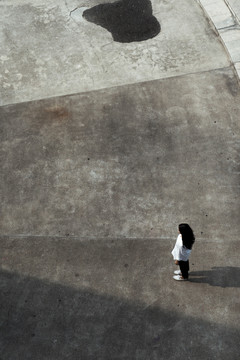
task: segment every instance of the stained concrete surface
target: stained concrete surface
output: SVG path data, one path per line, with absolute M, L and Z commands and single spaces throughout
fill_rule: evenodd
M 184 220 L 193 222 L 198 235 L 208 238 L 221 238 L 226 231 L 230 239 L 239 239 L 239 202 L 235 200 L 239 195 L 239 127 L 240 93 L 238 83 L 231 69 L 216 71 L 120 87 L 94 92 L 15 105 L 9 105 L 1 108 L 1 156 L 3 172 L 1 178 L 2 195 L 0 224 L 3 234 L 56 235 L 71 235 L 81 237 L 149 237 L 168 236 L 174 234 L 173 225 L 179 216 Z
M 206 15 L 195 1 L 169 1 L 153 2 L 153 13 L 164 27 L 158 37 L 139 44 L 114 44 L 107 31 L 87 22 L 81 25 L 70 16 L 70 11 L 77 8 L 91 7 L 107 1 L 70 1 L 56 3 L 52 0 L 45 4 L 37 0 L 33 4 L 9 0 L 1 3 L 4 38 L 4 51 L 0 57 L 3 68 L 4 85 L 0 117 L 1 121 L 0 178 L 1 211 L 0 224 L 0 360 L 40 359 L 44 360 L 87 359 L 149 360 L 162 359 L 223 359 L 238 360 L 240 347 L 239 304 L 239 146 L 240 90 L 238 80 L 226 52 Z M 177 224 L 183 221 L 189 222 L 195 230 L 196 240 L 190 262 L 191 271 L 189 282 L 175 282 L 172 278 L 174 268 L 171 253 L 177 234 Z
M 239 85 L 232 69 L 226 69 L 83 94 L 2 107 L 1 190 L 1 241 L 1 273 L 0 277 L 1 321 L 0 357 L 4 360 L 27 359 L 179 359 L 183 357 L 194 359 L 239 359 L 239 175 L 238 167 L 239 139 Z M 190 281 L 185 283 L 174 282 L 171 252 L 177 231 L 177 222 L 188 221 L 194 228 L 197 240 L 192 255 Z

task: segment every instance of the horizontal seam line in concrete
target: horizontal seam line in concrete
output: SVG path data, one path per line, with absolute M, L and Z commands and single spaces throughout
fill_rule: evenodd
M 29 235 L 19 234 L 16 235 L 12 234 L 8 234 L 10 235 L 4 234 L 6 235 L 0 235 L 0 240 L 4 238 L 13 238 L 17 240 L 25 239 L 30 238 L 41 238 L 50 239 L 63 240 L 67 239 L 71 240 L 88 241 L 103 241 L 107 240 L 111 241 L 132 240 L 146 241 L 145 240 L 151 241 L 152 240 L 156 241 L 157 240 L 161 241 L 166 240 L 176 240 L 177 236 L 175 237 L 138 237 L 108 237 L 80 236 L 74 236 L 68 235 L 70 236 L 46 235 L 35 235 L 27 234 Z M 196 237 L 196 242 L 203 241 L 218 242 L 223 241 L 223 239 L 217 238 L 213 239 L 201 237 Z M 228 239 L 228 243 L 230 241 L 237 241 L 233 239 Z
M 170 76 L 164 77 L 157 79 L 143 81 L 137 82 L 132 82 L 115 86 L 106 87 L 87 91 L 72 93 L 60 95 L 53 96 L 31 100 L 21 102 L 11 103 L 0 105 L 0 108 L 3 108 L 16 105 L 32 103 L 59 98 L 63 98 L 68 97 L 84 95 L 101 91 L 115 89 L 124 87 L 137 85 L 160 81 L 166 81 L 170 79 L 174 79 L 181 78 L 187 76 L 200 74 L 204 74 L 210 72 L 227 70 L 232 68 L 234 72 L 235 71 L 233 63 L 229 63 L 231 64 L 228 66 L 223 67 L 219 68 L 212 68 L 210 69 L 193 72 Z
M 217 28 L 218 34 L 220 36 L 221 36 L 219 32 L 220 29 L 220 31 L 223 30 L 230 30 L 228 31 L 233 30 L 235 30 L 236 26 L 237 25 L 232 25 L 230 26 L 229 26 L 225 27 L 227 26 Z
M 133 239 L 133 240 L 137 239 L 141 240 L 150 239 L 154 240 L 161 239 L 159 240 L 170 239 L 174 239 L 176 238 L 168 237 L 155 237 L 157 238 L 149 237 L 120 237 L 122 236 L 116 237 L 107 237 L 87 236 L 74 236 L 68 235 L 64 236 L 54 235 L 41 235 L 21 234 L 16 234 L 18 235 L 13 234 L 7 235 L 9 234 L 3 234 L 5 235 L 0 235 L 0 238 L 8 238 L 10 237 L 22 239 L 20 238 L 26 238 L 30 237 L 35 238 L 47 238 L 66 239 L 70 239 L 89 240 L 120 240 Z

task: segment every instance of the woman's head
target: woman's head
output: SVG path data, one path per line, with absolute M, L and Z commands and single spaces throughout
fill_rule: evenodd
M 183 224 L 179 224 L 179 232 L 181 233 L 182 237 L 183 244 L 186 248 L 191 249 L 193 244 L 195 240 L 195 237 L 193 231 L 189 225 L 185 223 L 181 223 Z

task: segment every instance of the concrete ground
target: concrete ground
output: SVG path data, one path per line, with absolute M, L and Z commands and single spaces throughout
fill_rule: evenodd
M 227 28 L 218 28 L 204 6 L 204 1 L 184 0 L 152 1 L 153 14 L 161 25 L 161 33 L 143 42 L 122 43 L 113 41 L 110 31 L 81 18 L 82 10 L 108 1 L 27 1 L 7 0 L 1 2 L 1 64 L 0 150 L 1 168 L 0 267 L 0 360 L 7 360 L 80 360 L 154 360 L 158 359 L 239 360 L 240 328 L 239 206 L 240 90 L 236 59 L 226 47 L 222 33 L 239 32 L 238 8 L 234 13 L 234 0 L 225 2 L 234 22 L 233 26 L 223 17 Z M 188 222 L 194 228 L 196 240 L 190 261 L 191 270 L 189 282 L 176 282 L 171 278 L 175 269 L 171 254 L 177 235 L 177 227 L 180 222 Z M 237 55 L 238 51 L 234 37 L 230 45 Z

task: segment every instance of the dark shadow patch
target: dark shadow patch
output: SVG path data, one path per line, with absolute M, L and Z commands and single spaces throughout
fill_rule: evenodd
M 239 288 L 240 286 L 240 267 L 233 267 L 227 266 L 229 267 L 214 267 L 210 270 L 206 271 L 195 271 L 190 273 L 192 277 L 188 280 L 191 282 L 200 283 L 206 283 L 212 286 L 216 286 L 225 288 L 228 287 L 235 287 Z
M 78 289 L 22 275 L 0 270 L 0 328 L 1 334 L 0 345 L 0 359 L 7 360 L 23 359 L 28 360 L 41 360 L 45 359 L 58 360 L 80 360 L 93 360 L 160 359 L 179 360 L 183 358 L 192 359 L 213 359 L 216 354 L 216 347 L 221 346 L 221 351 L 218 355 L 218 360 L 235 359 L 238 352 L 239 336 L 238 329 L 231 328 L 188 316 L 182 311 L 177 312 L 165 310 L 138 302 L 133 302 L 112 296 L 96 293 L 88 289 Z M 187 339 L 193 339 L 186 344 Z M 200 348 L 202 353 L 199 358 Z
M 161 27 L 157 19 L 152 14 L 152 6 L 150 0 L 120 0 L 110 4 L 101 4 L 94 7 L 83 12 L 83 17 L 88 21 L 101 26 L 111 32 L 114 40 L 115 41 L 123 43 L 127 43 L 137 41 L 143 41 L 154 37 L 159 34 Z
M 168 266 L 168 257 L 164 256 L 169 249 L 169 243 L 157 240 L 141 239 L 115 239 L 113 244 L 111 238 L 82 240 L 69 238 L 37 237 L 16 238 L 0 237 L 1 254 L 0 264 L 0 359 L 6 360 L 150 360 L 215 359 L 217 350 L 217 360 L 236 359 L 239 352 L 239 331 L 233 316 L 239 313 L 237 292 L 207 292 L 207 297 L 200 291 L 201 298 L 197 301 L 196 295 L 191 294 L 198 286 L 188 283 L 177 285 L 171 278 Z M 224 317 L 221 324 L 215 321 L 207 320 L 209 308 L 208 304 L 213 295 L 217 297 L 222 295 L 232 296 L 230 303 L 219 298 L 218 306 L 209 319 L 213 319 L 224 311 Z M 129 264 L 128 277 L 123 268 L 124 264 Z M 205 307 L 205 314 L 201 319 L 201 311 L 195 309 Z M 151 282 L 154 276 L 156 280 L 160 274 L 159 280 Z M 120 278 L 124 273 L 125 281 Z M 225 323 L 226 315 L 230 320 Z M 147 302 L 144 298 L 147 290 Z
M 239 94 L 239 86 L 238 81 L 235 75 L 234 77 L 224 74 L 225 82 L 230 94 L 235 97 Z

